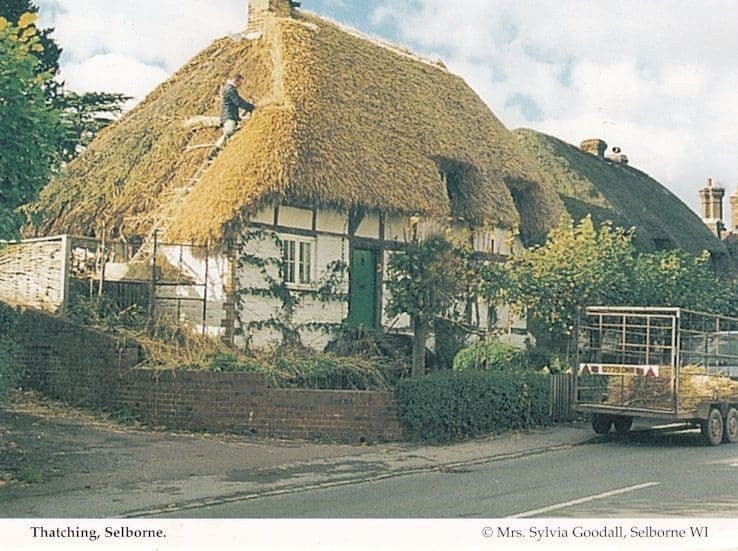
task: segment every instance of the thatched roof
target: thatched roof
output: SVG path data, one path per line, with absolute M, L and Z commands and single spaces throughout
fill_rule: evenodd
M 103 231 L 112 236 L 146 235 L 157 217 L 174 204 L 178 215 L 168 228 L 168 237 L 186 240 L 220 239 L 262 205 L 273 200 L 425 215 L 462 217 L 471 225 L 519 226 L 524 237 L 538 237 L 555 224 L 563 208 L 541 170 L 469 86 L 442 66 L 364 37 L 315 16 L 298 12 L 293 17 L 268 19 L 263 36 L 255 40 L 220 39 L 203 51 L 120 120 L 108 128 L 44 190 L 34 208 L 46 221 L 35 231 L 99 234 Z M 181 121 L 196 114 L 218 114 L 218 88 L 234 70 L 247 76 L 240 94 L 255 101 L 258 108 L 193 187 L 186 185 L 207 154 L 207 148 L 185 150 L 188 145 L 212 142 L 217 136 L 216 129 L 184 129 Z M 439 168 L 453 172 L 460 185 L 450 196 L 439 177 Z
M 590 213 L 597 224 L 607 220 L 622 228 L 635 228 L 634 242 L 637 248 L 644 251 L 651 251 L 664 246 L 675 246 L 696 254 L 708 249 L 716 257 L 726 256 L 727 251 L 721 241 L 713 235 L 698 216 L 676 196 L 653 178 L 629 165 L 614 163 L 580 149 L 551 136 L 527 129 L 518 129 L 513 132 L 520 142 L 537 160 L 545 172 L 549 175 L 567 210 L 574 219 L 580 219 Z

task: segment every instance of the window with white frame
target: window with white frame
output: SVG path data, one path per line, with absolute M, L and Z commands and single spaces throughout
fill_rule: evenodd
M 286 283 L 302 285 L 314 282 L 314 264 L 313 260 L 314 248 L 314 240 L 290 237 L 282 237 L 282 244 L 283 277 Z

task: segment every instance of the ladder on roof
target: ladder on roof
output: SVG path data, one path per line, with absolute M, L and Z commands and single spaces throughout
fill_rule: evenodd
M 168 206 L 165 211 L 154 223 L 151 230 L 144 240 L 138 251 L 134 254 L 129 263 L 133 263 L 139 261 L 142 257 L 153 254 L 154 244 L 154 236 L 157 235 L 157 241 L 166 235 L 166 228 L 171 221 L 175 218 L 183 201 L 186 196 L 195 186 L 199 181 L 207 169 L 221 152 L 225 145 L 224 145 L 213 155 L 209 154 L 185 185 L 170 192 L 174 195 L 174 200 Z M 207 147 L 213 147 L 216 143 L 208 143 L 185 147 L 185 151 L 190 151 Z M 218 119 L 215 117 L 194 117 L 189 120 L 195 123 L 206 125 L 207 121 L 211 119 Z M 249 113 L 241 119 L 244 122 L 251 118 Z M 238 125 L 234 133 L 239 131 L 243 125 Z M 207 119 L 204 123 L 202 118 Z
M 157 235 L 157 240 L 161 240 L 166 234 L 166 229 L 170 222 L 174 220 L 185 197 L 196 185 L 216 157 L 211 158 L 206 158 L 200 165 L 184 186 L 174 189 L 171 192 L 175 199 L 165 208 L 165 211 L 155 221 L 150 232 L 149 232 L 138 250 L 129 261 L 129 263 L 135 263 L 145 257 L 153 254 L 154 246 L 154 236 Z

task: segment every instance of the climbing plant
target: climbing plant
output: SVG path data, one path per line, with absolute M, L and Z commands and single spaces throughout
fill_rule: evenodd
M 255 331 L 270 329 L 280 332 L 283 344 L 300 344 L 300 331 L 305 329 L 329 331 L 340 326 L 341 322 L 300 322 L 295 319 L 295 314 L 299 306 L 311 298 L 323 303 L 346 301 L 347 296 L 344 290 L 347 276 L 347 264 L 341 260 L 333 261 L 326 266 L 321 278 L 303 289 L 291 288 L 285 277 L 282 253 L 284 242 L 276 232 L 258 228 L 251 228 L 244 233 L 237 264 L 239 268 L 254 268 L 263 285 L 237 281 L 236 319 L 238 326 L 236 334 L 244 335 L 249 342 L 249 336 Z M 242 319 L 246 297 L 250 296 L 277 302 L 277 307 L 269 317 L 249 320 Z M 250 251 L 250 244 L 260 244 L 257 251 Z M 263 254 L 270 248 L 275 254 Z

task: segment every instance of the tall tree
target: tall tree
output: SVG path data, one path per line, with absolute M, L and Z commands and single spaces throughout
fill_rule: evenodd
M 424 240 L 413 239 L 402 252 L 394 253 L 389 259 L 387 285 L 389 292 L 388 314 L 392 316 L 405 313 L 411 318 L 413 327 L 412 376 L 419 376 L 425 373 L 425 356 L 426 342 L 437 317 L 445 314 L 455 305 L 466 298 L 467 293 L 473 284 L 473 270 L 470 271 L 468 252 L 458 247 L 451 241 L 443 237 L 437 236 Z
M 597 229 L 588 215 L 576 225 L 567 217 L 563 217 L 558 227 L 551 231 L 545 244 L 524 252 L 510 261 L 508 271 L 510 287 L 507 291 L 508 299 L 520 309 L 527 312 L 529 321 L 538 330 L 536 336 L 540 342 L 553 349 L 563 352 L 569 349 L 578 306 L 598 304 L 620 304 L 630 296 L 632 268 L 634 253 L 630 235 L 607 224 Z
M 59 70 L 59 59 L 61 54 L 61 50 L 54 40 L 50 36 L 54 29 L 35 29 L 42 49 L 36 49 L 32 54 L 40 61 L 37 69 L 39 72 L 49 75 L 49 79 L 53 79 Z M 38 7 L 33 4 L 30 0 L 0 0 L 0 16 L 11 22 L 18 22 L 23 13 L 38 14 Z M 34 19 L 33 27 L 36 27 Z
M 80 94 L 65 89 L 63 82 L 59 80 L 59 61 L 62 50 L 52 37 L 53 28 L 37 29 L 35 19 L 32 24 L 41 47 L 31 53 L 38 59 L 37 72 L 44 77 L 43 87 L 46 97 L 60 112 L 60 121 L 63 127 L 63 138 L 59 144 L 59 161 L 64 162 L 71 160 L 89 143 L 96 133 L 109 124 L 121 113 L 124 104 L 130 97 L 118 93 L 90 92 Z M 0 16 L 9 21 L 18 21 L 23 13 L 38 15 L 38 7 L 30 0 L 0 0 Z
M 738 289 L 735 282 L 721 279 L 712 271 L 708 252 L 697 257 L 685 251 L 676 250 L 636 254 L 629 234 L 607 223 L 596 229 L 589 216 L 575 224 L 565 218 L 549 235 L 545 245 L 524 252 L 506 265 L 508 288 L 503 291 L 508 300 L 527 313 L 529 322 L 540 344 L 562 352 L 570 349 L 577 308 L 590 305 L 631 306 L 674 306 L 733 316 L 738 315 Z
M 21 221 L 17 208 L 33 199 L 38 190 L 46 183 L 53 169 L 58 163 L 60 145 L 62 141 L 62 128 L 60 124 L 60 111 L 47 99 L 43 87 L 47 74 L 39 71 L 40 62 L 34 54 L 40 53 L 43 48 L 34 25 L 36 14 L 24 13 L 18 18 L 17 25 L 0 16 L 0 238 L 14 238 Z

